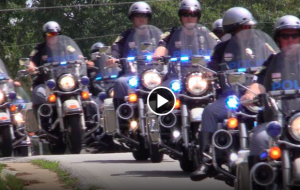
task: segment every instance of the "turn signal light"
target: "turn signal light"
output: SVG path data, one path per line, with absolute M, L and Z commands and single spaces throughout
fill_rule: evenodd
M 236 129 L 238 125 L 238 121 L 237 118 L 229 118 L 227 122 L 228 128 L 231 129 Z
M 175 109 L 179 109 L 181 105 L 181 104 L 180 100 L 176 99 L 175 108 Z
M 85 91 L 84 90 L 81 94 L 81 96 L 83 100 L 87 100 L 89 97 L 89 92 Z
M 53 94 L 52 94 L 48 97 L 48 101 L 52 103 L 56 102 L 56 96 Z
M 276 160 L 280 159 L 281 157 L 281 151 L 279 147 L 272 147 L 270 150 L 269 154 L 271 158 L 271 159 Z
M 10 111 L 13 112 L 17 111 L 17 109 L 16 105 L 11 105 L 10 107 Z
M 138 98 L 137 99 L 137 95 L 135 94 L 130 94 L 128 100 L 130 103 L 136 103 Z

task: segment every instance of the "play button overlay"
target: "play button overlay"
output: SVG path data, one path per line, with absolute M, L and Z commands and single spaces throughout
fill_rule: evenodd
M 173 92 L 169 89 L 165 87 L 157 87 L 150 92 L 147 99 L 147 103 L 148 107 L 154 114 L 159 115 L 166 115 L 170 113 L 174 109 L 176 101 L 176 98 Z

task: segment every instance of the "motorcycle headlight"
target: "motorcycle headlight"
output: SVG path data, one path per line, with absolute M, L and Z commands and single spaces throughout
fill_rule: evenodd
M 3 104 L 5 101 L 5 95 L 3 91 L 1 89 L 0 92 L 0 104 Z
M 143 86 L 149 90 L 153 89 L 161 84 L 162 80 L 162 78 L 158 72 L 154 70 L 150 70 L 146 71 L 142 76 L 143 84 Z
M 59 87 L 64 91 L 72 91 L 75 87 L 75 80 L 73 76 L 69 74 L 64 74 L 66 75 L 62 75 L 59 79 Z
M 294 140 L 300 141 L 300 113 L 297 114 L 292 117 L 291 118 L 289 122 L 288 129 L 288 130 L 290 134 Z
M 207 86 L 207 81 L 202 78 L 202 74 L 200 73 L 194 73 L 189 76 L 188 77 L 186 81 L 186 85 L 187 91 L 194 95 L 199 95 L 203 94 L 206 90 Z

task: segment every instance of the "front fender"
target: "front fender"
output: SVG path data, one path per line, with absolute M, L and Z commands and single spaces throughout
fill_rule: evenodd
M 300 185 L 300 158 L 296 158 L 293 162 L 293 167 L 292 171 L 293 169 L 292 173 L 293 171 L 293 177 L 294 185 Z
M 82 113 L 82 108 L 78 101 L 79 100 L 70 99 L 72 100 L 66 100 L 63 104 L 63 111 L 65 115 L 70 115 L 75 114 Z
M 190 120 L 193 122 L 201 122 L 202 120 L 202 115 L 204 108 L 195 108 L 191 110 L 190 113 Z
M 4 112 L 0 112 L 0 125 L 6 125 L 11 123 L 11 119 L 9 114 Z

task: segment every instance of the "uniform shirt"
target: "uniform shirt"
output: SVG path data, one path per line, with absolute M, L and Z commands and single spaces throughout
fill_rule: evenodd
M 122 58 L 132 57 L 136 56 L 140 54 L 139 49 L 140 51 L 140 46 L 142 42 L 149 42 L 153 43 L 155 47 L 157 46 L 158 42 L 160 39 L 161 34 L 157 30 L 156 32 L 155 27 L 149 27 L 148 29 L 148 33 L 145 35 L 138 35 L 134 29 L 130 29 L 126 31 L 120 36 L 118 37 L 112 46 L 112 56 L 117 59 Z
M 212 32 L 208 33 L 207 29 L 204 27 L 199 27 L 196 35 L 185 35 L 183 31 L 182 27 L 179 28 L 173 27 L 170 32 L 165 33 L 163 37 L 159 42 L 159 46 L 165 47 L 168 51 L 168 55 L 172 57 L 190 56 L 195 55 L 211 55 L 213 49 L 215 45 L 219 40 Z
M 45 42 L 38 44 L 31 53 L 30 56 L 30 61 L 34 62 L 37 67 L 43 65 L 47 59 L 46 42 Z
M 274 53 L 274 50 L 268 45 L 264 43 L 260 43 L 258 39 L 253 39 L 241 41 L 233 36 L 232 38 L 227 41 L 219 43 L 215 48 L 210 61 L 207 66 L 211 69 L 217 72 L 235 69 L 243 68 L 258 67 L 262 66 L 264 62 L 267 58 L 267 55 Z M 231 95 L 229 94 L 234 94 L 233 90 L 230 86 L 226 81 L 225 76 L 220 76 L 220 85 L 222 89 L 220 93 L 224 96 Z M 245 85 L 247 86 L 254 82 L 253 79 L 255 78 L 247 78 Z M 240 93 L 235 95 L 241 95 L 245 93 L 245 89 L 240 88 Z M 245 52 L 252 52 L 249 55 Z
M 258 78 L 257 82 L 265 87 L 267 92 L 271 91 L 282 90 L 300 89 L 300 63 L 299 54 L 291 56 L 287 56 L 281 52 L 275 55 L 271 55 L 268 60 L 264 64 L 264 69 L 258 74 Z M 300 98 L 294 99 L 283 100 L 282 107 L 283 112 L 287 114 L 287 115 L 291 114 L 294 110 L 300 110 Z

